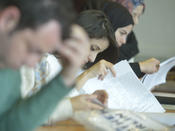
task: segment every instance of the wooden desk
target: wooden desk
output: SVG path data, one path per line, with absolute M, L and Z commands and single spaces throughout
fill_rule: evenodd
M 41 127 L 35 131 L 87 131 L 83 126 L 72 120 L 68 120 L 66 121 L 59 122 L 52 126 L 45 126 Z
M 66 120 L 68 121 L 64 121 L 56 123 L 54 126 L 44 126 L 37 129 L 36 131 L 89 131 L 87 130 L 83 127 L 83 126 L 72 120 Z M 175 113 L 175 111 L 168 110 L 165 112 L 170 113 Z

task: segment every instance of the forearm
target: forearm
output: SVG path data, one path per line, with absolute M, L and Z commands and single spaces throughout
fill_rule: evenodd
M 87 69 L 86 71 L 85 71 L 80 75 L 77 77 L 76 82 L 76 87 L 78 90 L 82 88 L 84 85 L 90 78 L 88 71 Z
M 62 78 L 59 76 L 57 76 L 57 77 L 45 86 L 44 86 L 40 92 L 33 96 L 27 99 L 23 100 L 19 100 L 19 102 L 15 105 L 7 112 L 1 117 L 0 124 L 0 130 L 5 131 L 31 131 L 35 129 L 37 127 L 41 125 L 48 119 L 50 115 L 53 111 L 57 105 L 60 100 L 71 90 L 71 88 L 67 88 L 64 84 Z
M 64 98 L 57 106 L 52 114 L 49 118 L 49 120 L 47 124 L 54 124 L 56 122 L 69 119 L 71 116 L 72 118 L 73 113 L 72 104 L 71 105 L 71 101 L 70 99 L 72 98 Z

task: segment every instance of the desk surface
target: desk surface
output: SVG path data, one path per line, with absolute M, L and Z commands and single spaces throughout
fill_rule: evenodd
M 66 121 L 62 121 L 57 123 L 53 126 L 46 126 L 38 128 L 36 131 L 87 131 L 83 126 L 72 120 L 68 120 Z M 175 113 L 175 111 L 173 110 L 166 110 L 166 113 Z
M 54 126 L 41 127 L 36 130 L 37 131 L 87 131 L 83 126 L 72 120 L 66 120 L 68 121 L 64 121 L 56 123 Z M 175 113 L 175 110 L 166 110 L 166 113 Z
M 66 120 L 68 121 L 64 121 L 56 123 L 54 126 L 41 127 L 35 131 L 87 131 L 83 126 L 72 120 Z

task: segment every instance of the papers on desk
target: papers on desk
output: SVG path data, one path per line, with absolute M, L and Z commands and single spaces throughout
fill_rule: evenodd
M 164 110 L 157 100 L 156 99 L 149 90 L 146 89 L 138 78 L 132 70 L 127 61 L 121 61 L 121 62 L 115 65 L 114 67 L 116 71 L 117 75 L 115 79 L 110 72 L 103 81 L 101 81 L 96 78 L 88 80 L 82 89 L 85 93 L 91 94 L 92 93 L 96 90 L 106 90 L 109 96 L 108 103 L 108 107 L 112 109 L 122 109 L 131 110 L 137 112 L 164 112 Z
M 149 117 L 154 120 L 155 120 L 163 124 L 170 126 L 175 126 L 175 113 L 145 113 L 144 115 L 148 116 Z
M 168 123 L 164 121 L 169 118 L 174 118 L 169 115 L 162 113 L 161 114 L 157 113 L 153 114 L 145 113 L 138 113 L 127 111 L 121 110 L 123 111 L 117 110 L 107 110 L 97 111 L 93 110 L 95 111 L 85 111 L 75 112 L 74 116 L 73 118 L 77 121 L 82 124 L 88 129 L 92 131 L 174 131 L 173 121 L 167 120 L 172 123 L 170 124 L 166 124 Z M 161 118 L 161 120 L 157 119 L 160 118 Z
M 148 74 L 147 74 L 142 78 L 142 82 L 145 86 L 146 87 L 150 90 L 155 86 L 166 82 L 166 77 L 168 72 L 171 68 L 175 66 L 175 57 L 173 57 L 169 59 L 160 64 L 160 68 L 158 72 L 150 75 Z

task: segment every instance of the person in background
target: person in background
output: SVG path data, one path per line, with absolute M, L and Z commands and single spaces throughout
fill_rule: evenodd
M 123 24 L 128 22 L 129 21 L 127 20 L 132 21 L 131 18 L 133 18 L 132 16 L 127 9 L 122 6 L 119 5 L 119 3 L 114 2 L 107 0 L 95 0 L 97 1 L 90 0 L 86 0 L 85 4 L 84 5 L 84 10 L 89 9 L 95 9 L 102 10 L 109 18 L 109 19 L 114 26 L 116 22 L 117 23 L 121 25 L 117 27 L 123 27 Z M 115 33 L 117 44 L 118 42 L 119 50 L 119 57 L 113 57 L 111 60 L 110 54 L 111 51 L 110 50 L 103 52 L 97 56 L 97 58 L 95 61 L 95 63 L 99 61 L 99 60 L 104 59 L 114 64 L 115 64 L 120 61 L 125 59 L 129 60 L 130 58 L 129 59 L 125 57 L 120 57 L 124 54 L 121 51 L 121 46 L 128 45 L 130 44 L 126 44 L 127 42 L 127 37 L 130 33 L 131 32 L 133 27 L 129 29 L 129 26 L 128 29 L 124 29 L 124 33 L 123 34 L 123 29 L 119 28 L 117 34 L 117 29 Z M 132 63 L 130 63 L 130 65 L 133 70 L 139 78 L 143 76 L 145 73 L 150 74 L 157 72 L 159 68 L 160 61 L 154 58 L 152 58 L 144 61 Z M 127 54 L 131 54 L 128 52 L 132 52 L 132 49 L 127 50 L 125 51 L 129 53 Z M 132 25 L 134 25 L 134 21 L 133 19 Z M 91 63 L 90 65 L 91 67 L 94 63 Z M 123 18 L 128 18 L 128 20 L 126 19 Z M 130 46 L 133 47 L 135 46 Z M 134 41 L 133 43 L 135 43 Z M 109 56 L 110 58 L 108 58 Z M 120 20 L 121 19 L 123 20 Z M 117 22 L 118 21 L 120 22 Z
M 128 36 L 125 43 L 123 43 L 121 47 L 119 49 L 119 61 L 122 60 L 126 59 L 129 60 L 135 56 L 139 53 L 138 45 L 138 41 L 137 40 L 134 32 L 132 31 Z M 132 16 L 134 21 L 134 25 L 136 25 L 139 23 L 139 19 L 142 14 L 144 13 L 145 9 L 145 5 L 144 0 L 111 0 L 118 3 L 122 5 L 126 8 L 127 8 L 130 13 Z M 159 60 L 158 60 L 154 58 L 149 58 L 151 59 L 147 59 L 147 60 L 130 64 L 137 75 L 138 77 L 142 77 L 145 73 L 150 74 L 157 72 L 159 68 L 159 64 L 160 64 Z
M 88 53 L 89 52 L 81 47 L 88 47 L 88 38 L 82 28 L 76 28 L 76 33 L 71 40 L 64 40 L 69 37 L 70 30 L 69 29 L 76 17 L 70 0 L 7 0 L 0 0 L 0 40 L 1 38 L 0 47 L 0 81 L 1 85 L 0 100 L 0 131 L 30 131 L 43 124 L 54 110 L 58 102 L 70 91 L 74 84 L 75 75 L 81 66 Z M 22 99 L 20 91 L 21 81 L 20 73 L 18 69 L 23 65 L 27 65 L 33 67 L 39 60 L 43 53 L 55 51 L 54 50 L 58 51 L 61 57 L 64 61 L 63 69 L 61 73 L 56 76 L 52 81 L 45 85 L 39 93 L 27 99 Z M 50 103 L 49 107 L 46 103 Z M 71 11 L 71 14 L 67 11 Z

